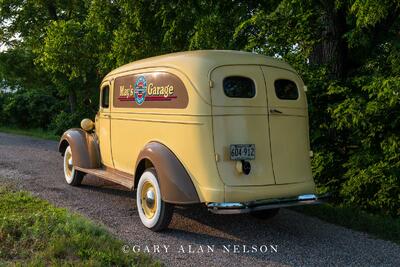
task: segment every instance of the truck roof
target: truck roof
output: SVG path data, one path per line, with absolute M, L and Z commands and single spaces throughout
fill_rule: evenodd
M 192 51 L 173 53 L 144 59 L 132 62 L 115 69 L 106 75 L 103 81 L 117 75 L 122 75 L 127 72 L 138 70 L 145 72 L 148 68 L 150 72 L 152 68 L 170 68 L 178 71 L 187 77 L 197 92 L 205 102 L 211 103 L 209 90 L 204 90 L 205 88 L 209 88 L 209 80 L 212 70 L 217 67 L 225 65 L 264 65 L 283 69 L 291 71 L 297 74 L 295 70 L 288 64 L 282 60 L 276 59 L 266 56 L 248 52 L 228 50 L 198 50 L 196 51 Z
M 152 57 L 132 62 L 124 65 L 115 69 L 106 75 L 106 77 L 121 73 L 138 69 L 157 67 L 171 67 L 179 70 L 185 73 L 190 77 L 190 72 L 192 71 L 209 73 L 209 71 L 218 66 L 225 65 L 267 65 L 294 71 L 294 69 L 288 64 L 281 60 L 258 54 L 248 52 L 229 50 L 198 50 L 196 51 L 192 51 L 173 53 L 160 56 Z

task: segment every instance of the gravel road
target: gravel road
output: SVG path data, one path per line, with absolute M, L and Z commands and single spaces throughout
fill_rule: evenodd
M 62 159 L 57 151 L 57 142 L 0 133 L 0 183 L 11 182 L 23 189 L 30 191 L 35 195 L 48 200 L 57 206 L 66 207 L 104 225 L 112 232 L 127 243 L 124 248 L 132 253 L 132 249 L 150 250 L 153 256 L 169 266 L 333 266 L 400 266 L 400 246 L 393 243 L 373 238 L 366 234 L 349 230 L 285 209 L 281 210 L 279 215 L 268 221 L 262 221 L 247 215 L 216 215 L 208 213 L 201 205 L 176 209 L 169 230 L 161 233 L 153 233 L 142 226 L 136 209 L 134 194 L 117 185 L 104 181 L 93 176 L 86 176 L 81 187 L 70 187 L 64 181 L 62 166 Z M 167 253 L 164 246 L 168 246 Z

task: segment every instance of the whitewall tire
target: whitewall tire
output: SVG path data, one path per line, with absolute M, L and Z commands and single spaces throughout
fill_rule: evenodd
M 136 195 L 136 199 L 139 216 L 143 225 L 153 231 L 160 231 L 167 228 L 172 218 L 173 212 L 173 205 L 162 200 L 161 193 L 157 177 L 157 174 L 154 168 L 148 168 L 141 176 L 138 183 Z
M 73 158 L 72 151 L 70 146 L 68 146 L 64 153 L 64 174 L 66 182 L 70 185 L 75 186 L 80 185 L 84 176 L 84 173 L 79 171 L 74 168 L 73 163 Z

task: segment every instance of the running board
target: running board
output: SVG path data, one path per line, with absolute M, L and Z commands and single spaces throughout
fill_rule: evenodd
M 76 170 L 81 171 L 87 174 L 90 174 L 109 181 L 119 184 L 131 190 L 133 189 L 134 185 L 134 179 L 133 175 L 126 173 L 110 168 L 106 167 L 99 169 L 90 169 L 78 167 L 75 167 Z

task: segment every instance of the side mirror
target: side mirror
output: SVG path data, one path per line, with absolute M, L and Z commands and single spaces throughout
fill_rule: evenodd
M 93 130 L 95 126 L 94 122 L 91 120 L 87 118 L 86 118 L 81 121 L 81 128 L 85 131 L 89 132 Z

